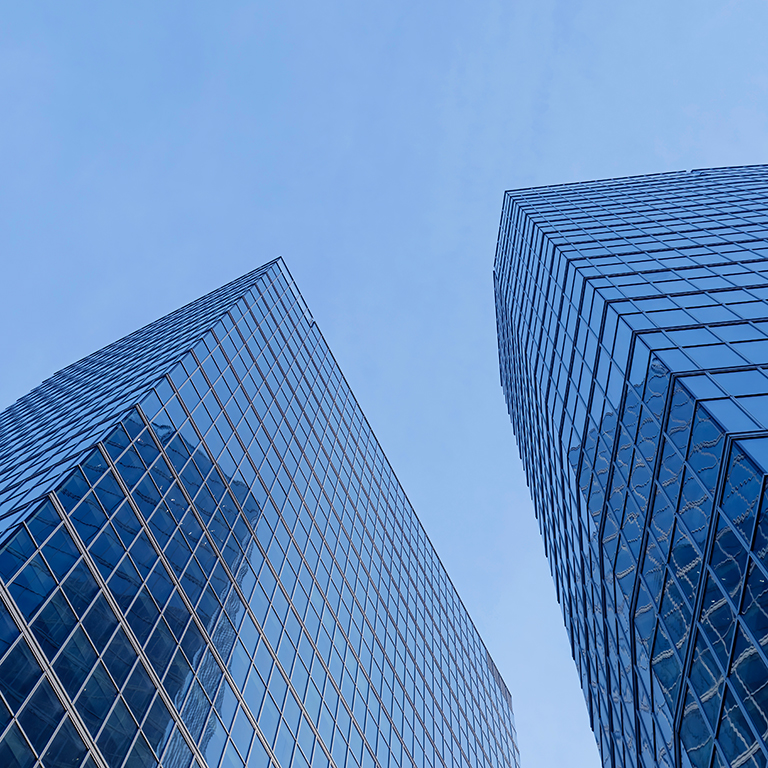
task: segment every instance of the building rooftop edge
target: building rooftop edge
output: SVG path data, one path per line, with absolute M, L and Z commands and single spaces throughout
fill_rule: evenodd
M 708 168 L 699 168 L 684 170 L 667 171 L 653 173 L 585 180 L 579 181 L 508 189 L 504 191 L 504 197 L 510 197 L 523 196 L 527 193 L 561 189 L 576 188 L 586 186 L 621 183 L 625 182 L 632 183 L 641 180 L 647 181 L 691 174 L 701 174 L 758 169 L 764 169 L 768 172 L 768 163 L 735 166 L 719 166 Z

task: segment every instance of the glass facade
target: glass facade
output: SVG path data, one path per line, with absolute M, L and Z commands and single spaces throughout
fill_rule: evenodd
M 0 765 L 26 768 L 190 768 L 353 768 L 519 766 L 510 695 L 284 265 L 276 260 L 56 374 L 0 415 Z
M 768 166 L 684 172 L 514 191 L 506 194 L 495 266 L 496 305 L 502 383 L 594 730 L 605 766 L 764 767 L 768 759 L 768 496 L 765 489 L 768 448 Z

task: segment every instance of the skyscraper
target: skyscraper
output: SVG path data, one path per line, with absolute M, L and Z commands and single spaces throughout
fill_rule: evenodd
M 513 191 L 505 195 L 495 268 L 496 305 L 502 383 L 590 715 L 605 766 L 765 766 L 768 753 L 768 503 L 764 490 L 768 451 L 768 166 L 674 173 Z
M 510 695 L 284 265 L 276 260 L 55 374 L 0 415 L 0 766 L 90 768 L 206 768 L 325 768 L 518 766 Z

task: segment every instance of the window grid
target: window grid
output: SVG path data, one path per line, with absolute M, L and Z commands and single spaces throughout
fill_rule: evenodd
M 149 764 L 238 768 L 246 763 L 283 766 L 518 765 L 510 696 L 444 571 L 333 358 L 282 265 L 277 262 L 201 301 L 211 309 L 192 331 L 173 330 L 166 319 L 76 365 L 96 375 L 125 365 L 127 350 L 144 348 L 162 358 L 140 396 L 130 380 L 112 402 L 126 403 L 116 419 L 109 410 L 96 411 L 75 459 L 54 459 L 49 487 L 41 486 L 38 466 L 19 465 L 31 478 L 29 498 L 38 498 L 55 484 L 55 502 L 65 521 L 28 551 L 21 545 L 52 507 L 49 502 L 10 509 L 0 553 L 0 575 L 51 659 L 53 675 L 64 675 L 63 707 L 79 715 L 109 768 Z M 66 559 L 66 547 L 45 549 L 66 528 L 78 557 Z M 18 484 L 5 497 L 24 505 Z
M 766 286 L 768 242 L 767 167 L 758 166 L 620 179 L 512 192 L 505 197 L 495 268 L 497 317 L 502 383 L 604 765 L 677 765 L 701 767 L 764 760 L 765 736 L 758 699 L 768 678 L 758 637 L 741 616 L 755 616 L 757 599 L 745 608 L 738 594 L 763 572 L 748 534 L 736 532 L 721 503 L 733 472 L 728 457 L 741 445 L 751 463 L 759 486 L 768 463 L 761 439 L 767 429 L 765 371 L 768 362 Z

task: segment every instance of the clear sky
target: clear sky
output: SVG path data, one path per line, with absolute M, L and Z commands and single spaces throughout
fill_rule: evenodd
M 357 1 L 82 3 L 7 3 L 0 21 L 0 347 L 0 407 L 5 407 L 59 368 L 278 255 L 284 257 L 512 692 L 524 768 L 597 768 L 599 762 L 499 386 L 492 288 L 492 265 L 504 189 L 697 167 L 768 162 L 768 4 L 767 0 L 618 2 L 606 0 Z

